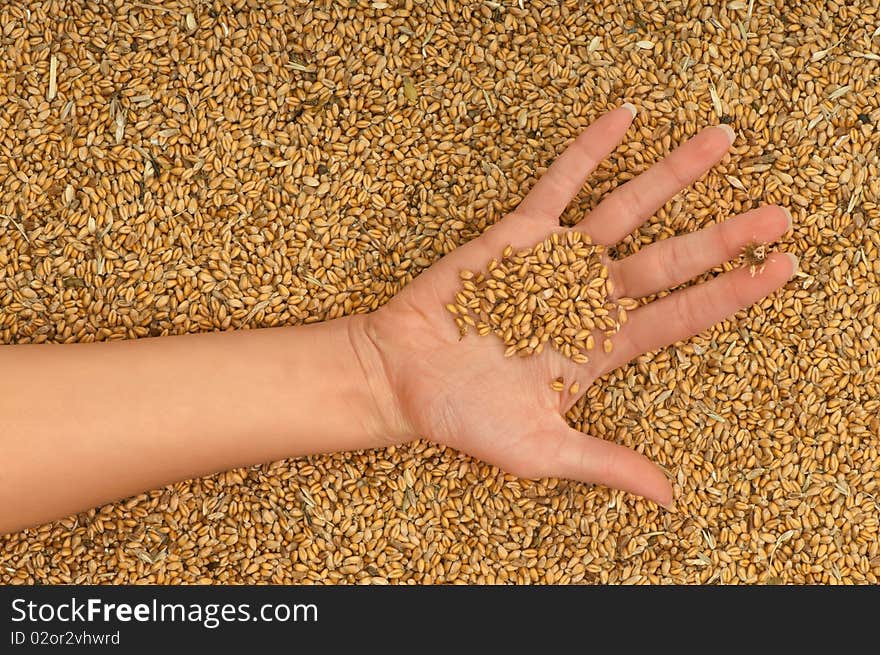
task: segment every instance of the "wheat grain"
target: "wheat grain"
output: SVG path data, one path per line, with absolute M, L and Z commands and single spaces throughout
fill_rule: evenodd
M 115 13 L 88 1 L 64 5 L 26 0 L 0 5 L 0 343 L 79 342 L 306 323 L 377 309 L 425 268 L 514 209 L 552 159 L 602 112 L 630 100 L 640 111 L 624 142 L 598 169 L 563 218 L 571 226 L 615 186 L 642 172 L 699 129 L 723 120 L 741 134 L 730 156 L 616 246 L 616 258 L 769 202 L 790 207 L 795 223 L 782 248 L 799 254 L 802 270 L 782 291 L 685 342 L 642 357 L 591 385 L 566 417 L 578 429 L 637 449 L 664 467 L 675 482 L 677 510 L 670 513 L 616 491 L 558 480 L 524 481 L 425 441 L 387 450 L 290 460 L 184 482 L 0 539 L 0 582 L 17 583 L 654 583 L 877 583 L 880 578 L 880 390 L 877 379 L 880 327 L 880 218 L 878 10 L 874 3 L 595 3 L 537 0 L 525 3 L 387 2 L 388 8 L 323 0 L 123 3 Z M 55 98 L 47 94 L 54 56 L 57 62 Z M 117 115 L 126 123 L 117 144 Z

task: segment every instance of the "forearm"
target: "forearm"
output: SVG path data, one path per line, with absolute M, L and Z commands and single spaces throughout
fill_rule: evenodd
M 0 347 L 0 534 L 177 481 L 222 470 L 305 454 L 374 447 L 395 439 L 395 412 L 386 395 L 381 364 L 373 358 L 358 316 L 309 326 L 181 336 L 107 343 Z

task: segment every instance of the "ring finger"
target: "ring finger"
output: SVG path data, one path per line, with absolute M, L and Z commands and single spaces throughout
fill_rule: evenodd
M 617 243 L 649 218 L 672 197 L 699 178 L 724 157 L 733 142 L 734 132 L 729 126 L 723 124 L 705 129 L 655 164 L 644 173 L 624 184 L 609 195 L 577 225 L 577 229 L 590 234 L 594 242 L 606 245 Z

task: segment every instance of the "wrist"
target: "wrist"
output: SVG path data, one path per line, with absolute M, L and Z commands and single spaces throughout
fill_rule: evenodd
M 356 375 L 362 379 L 362 387 L 369 396 L 370 404 L 373 408 L 372 414 L 365 422 L 365 427 L 372 442 L 381 447 L 403 443 L 414 438 L 412 431 L 401 409 L 399 399 L 394 389 L 392 372 L 372 324 L 373 314 L 360 314 L 346 317 L 348 337 L 355 355 L 353 361 L 357 367 Z

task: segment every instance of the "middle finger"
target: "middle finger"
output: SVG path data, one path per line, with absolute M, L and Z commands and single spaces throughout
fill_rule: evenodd
M 780 206 L 768 205 L 744 213 L 728 220 L 691 233 L 653 243 L 625 259 L 609 262 L 609 273 L 614 282 L 615 292 L 618 296 L 642 297 L 677 286 L 740 255 L 748 243 L 766 243 L 775 241 L 790 229 L 792 220 L 789 212 Z

